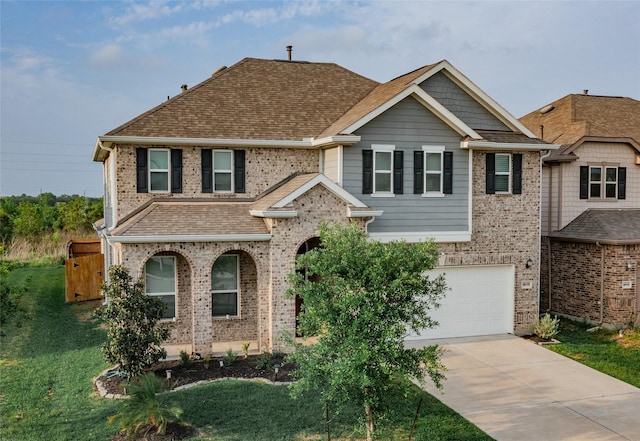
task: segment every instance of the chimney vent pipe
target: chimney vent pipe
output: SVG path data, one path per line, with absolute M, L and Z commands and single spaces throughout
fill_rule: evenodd
M 293 46 L 289 45 L 285 47 L 288 53 L 288 60 L 291 61 L 292 61 L 292 47 Z
M 188 88 L 187 84 L 183 84 L 182 86 L 181 84 L 181 88 L 182 92 L 186 92 Z
M 589 90 L 588 89 L 584 89 L 583 92 L 584 95 L 588 95 Z

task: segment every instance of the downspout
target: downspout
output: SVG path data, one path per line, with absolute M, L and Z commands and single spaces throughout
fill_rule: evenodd
M 105 275 L 105 283 L 109 283 L 109 268 L 111 265 L 111 248 L 112 246 L 108 239 L 109 233 L 106 223 L 98 229 L 96 227 L 96 231 L 101 239 L 104 239 L 103 248 Z M 114 150 L 113 148 L 105 146 L 99 137 L 97 141 L 99 148 L 108 151 L 110 155 L 113 154 Z M 105 293 L 105 304 L 109 301 Z M 106 220 L 106 213 L 103 213 L 105 218 Z M 113 194 L 113 190 L 108 193 Z M 106 171 L 109 173 L 109 170 Z M 103 204 L 105 203 L 103 200 Z
M 604 262 L 604 247 L 598 241 L 594 244 L 601 250 L 601 266 L 600 270 L 601 274 L 600 293 L 600 318 L 598 326 L 601 327 L 604 321 L 604 271 L 605 267 Z
M 537 258 L 538 262 L 537 268 L 538 268 L 537 282 L 538 290 L 538 299 L 537 303 L 538 309 L 537 313 L 540 314 L 540 291 L 541 275 L 540 277 L 541 259 L 542 233 L 542 183 L 543 175 L 542 171 L 544 159 L 546 159 L 551 154 L 551 150 L 548 150 L 540 156 L 539 173 L 540 180 L 539 201 L 539 250 Z M 552 310 L 551 309 L 551 263 L 550 242 L 547 238 L 548 266 L 548 311 Z

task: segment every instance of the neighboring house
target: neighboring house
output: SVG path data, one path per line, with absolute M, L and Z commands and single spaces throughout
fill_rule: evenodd
M 543 167 L 541 297 L 541 310 L 584 319 L 596 324 L 623 326 L 637 321 L 640 304 L 640 198 L 640 102 L 631 98 L 588 95 L 586 91 L 583 95 L 568 95 L 525 116 L 520 119 L 529 129 L 545 140 L 562 146 L 544 159 Z
M 442 252 L 438 272 L 443 270 L 452 289 L 435 315 L 441 326 L 424 333 L 425 338 L 529 332 L 538 312 L 540 173 L 541 151 L 558 147 L 543 142 L 447 61 L 428 65 L 381 85 L 334 64 L 245 58 L 231 67 L 218 69 L 211 77 L 97 139 L 92 159 L 104 164 L 105 192 L 105 220 L 98 230 L 104 244 L 106 266 L 120 263 L 145 280 L 147 294 L 161 297 L 168 307 L 166 317 L 172 329 L 169 345 L 206 354 L 213 347 L 247 341 L 259 348 L 279 347 L 283 333 L 293 333 L 301 302 L 285 296 L 288 275 L 295 270 L 295 257 L 318 245 L 318 227 L 322 221 L 359 224 L 373 239 L 419 241 L 434 237 Z

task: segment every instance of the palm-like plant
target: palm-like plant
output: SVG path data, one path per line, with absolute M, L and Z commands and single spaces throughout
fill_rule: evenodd
M 182 409 L 175 407 L 166 407 L 159 403 L 157 398 L 157 394 L 166 390 L 163 380 L 159 378 L 152 373 L 146 373 L 137 380 L 129 385 L 130 398 L 124 401 L 118 413 L 109 419 L 110 423 L 118 423 L 121 430 L 125 431 L 126 435 L 132 439 L 144 431 L 148 432 L 154 429 L 160 434 L 164 434 L 168 423 L 174 421 L 179 421 L 182 413 Z

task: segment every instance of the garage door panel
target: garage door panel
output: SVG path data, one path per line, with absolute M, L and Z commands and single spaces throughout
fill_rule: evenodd
M 430 316 L 440 323 L 438 327 L 409 335 L 407 339 L 460 337 L 509 333 L 513 332 L 514 270 L 513 265 L 501 265 L 497 266 L 481 266 L 449 267 L 430 271 L 428 275 L 435 277 L 444 272 L 447 285 L 450 289 L 442 300 L 440 308 L 430 312 Z

